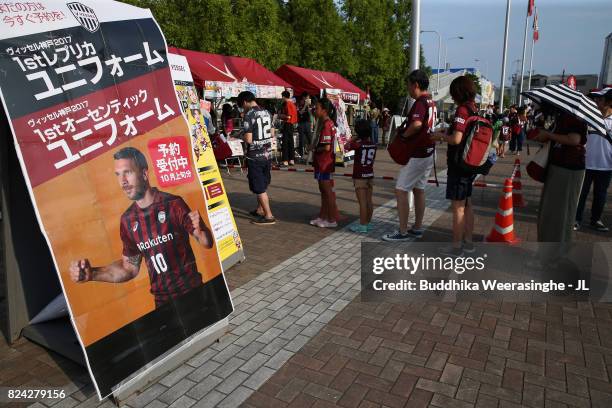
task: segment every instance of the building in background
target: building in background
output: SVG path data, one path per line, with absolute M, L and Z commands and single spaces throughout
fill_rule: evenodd
M 433 69 L 429 87 L 432 95 L 433 99 L 437 104 L 439 116 L 445 119 L 450 117 L 454 104 L 450 95 L 450 84 L 455 78 L 469 73 L 475 75 L 479 80 L 481 91 L 476 97 L 476 101 L 483 110 L 488 106 L 494 103 L 495 91 L 495 87 L 492 81 L 488 80 L 478 69 L 469 67 L 453 68 L 449 68 L 438 73 L 438 69 Z M 439 88 L 438 90 L 438 75 L 440 76 Z
M 531 87 L 533 88 L 553 84 L 558 84 L 567 80 L 568 76 L 572 75 L 572 72 L 564 74 L 554 75 L 533 74 L 531 80 Z M 583 93 L 587 93 L 598 86 L 598 74 L 595 74 L 574 75 L 576 78 L 577 90 Z M 517 103 L 518 99 L 518 91 L 520 84 L 518 80 L 513 80 L 511 93 L 513 103 Z M 524 89 L 529 89 L 528 85 L 529 79 L 528 75 L 524 75 Z

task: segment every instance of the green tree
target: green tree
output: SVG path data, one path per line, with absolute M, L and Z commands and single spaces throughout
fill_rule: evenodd
M 123 0 L 136 6 L 150 8 L 161 27 L 169 45 L 200 51 L 253 58 L 271 70 L 288 63 L 309 68 L 337 72 L 345 76 L 363 89 L 370 88 L 372 97 L 378 102 L 390 107 L 396 105 L 400 98 L 406 95 L 405 79 L 409 72 L 409 46 L 411 23 L 411 0 Z M 421 67 L 428 69 L 421 51 Z
M 290 34 L 286 40 L 290 43 L 288 63 L 314 69 L 338 72 L 347 75 L 352 75 L 356 71 L 350 44 L 350 39 L 338 10 L 333 0 L 291 0 L 286 3 L 285 14 Z
M 232 0 L 233 25 L 236 41 L 232 41 L 229 46 L 230 54 L 254 59 L 269 69 L 274 70 L 287 61 L 288 42 L 284 35 L 283 26 L 287 23 L 283 22 L 281 4 L 276 0 Z
M 465 75 L 469 78 L 474 82 L 477 92 L 477 94 L 482 95 L 482 91 L 480 82 L 479 77 L 472 73 L 469 72 Z
M 227 53 L 232 49 L 232 45 L 237 41 L 233 26 L 235 21 L 232 10 L 232 0 L 208 0 L 204 1 L 198 0 L 194 1 L 186 0 L 128 0 L 127 2 L 139 7 L 150 8 L 155 18 L 160 25 L 169 45 L 173 45 L 182 48 L 217 53 Z
M 351 78 L 361 87 L 370 87 L 372 98 L 389 106 L 394 106 L 400 98 L 406 94 L 405 80 L 409 69 L 409 18 L 410 2 L 405 0 L 344 0 L 343 7 L 347 27 L 353 46 L 353 51 L 356 61 L 356 72 Z

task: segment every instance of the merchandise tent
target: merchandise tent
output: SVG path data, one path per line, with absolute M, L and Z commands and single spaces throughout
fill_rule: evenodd
M 187 58 L 196 86 L 204 90 L 204 97 L 214 99 L 236 97 L 241 90 L 248 90 L 253 92 L 257 98 L 268 99 L 280 99 L 282 91 L 292 88 L 290 84 L 252 59 L 247 58 L 221 55 L 188 50 L 169 46 L 169 52 L 183 56 Z
M 324 90 L 327 93 L 334 93 L 339 92 L 344 102 L 348 104 L 356 104 L 363 103 L 367 97 L 365 92 L 339 74 L 331 72 L 321 71 L 284 64 L 274 72 L 284 80 L 288 82 L 294 91 L 295 95 L 299 95 L 306 91 L 308 94 L 319 96 Z
M 290 84 L 297 96 L 305 92 L 310 95 L 321 96 L 325 93 L 341 115 L 337 115 L 338 143 L 335 149 L 336 153 L 336 164 L 341 165 L 352 163 L 354 152 L 346 152 L 343 148 L 344 143 L 351 137 L 351 127 L 360 104 L 366 103 L 367 99 L 366 93 L 355 85 L 337 73 L 314 70 L 285 64 L 277 69 L 275 73 Z
M 243 91 L 251 91 L 258 99 L 277 100 L 281 99 L 283 91 L 292 89 L 291 85 L 252 59 L 248 58 L 221 55 L 183 49 L 175 47 L 168 47 L 170 53 L 184 56 L 188 62 L 195 85 L 202 93 L 203 98 L 215 101 L 214 108 L 217 112 L 224 102 L 236 97 Z M 234 157 L 241 155 L 237 140 L 230 140 Z M 277 145 L 274 140 L 272 149 L 276 150 Z

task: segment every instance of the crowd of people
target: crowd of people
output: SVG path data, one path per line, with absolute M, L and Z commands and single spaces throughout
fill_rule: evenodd
M 593 184 L 594 192 L 590 226 L 601 232 L 609 231 L 601 219 L 612 174 L 612 146 L 602 136 L 589 134 L 585 123 L 574 116 L 547 104 L 511 106 L 503 113 L 495 105 L 480 111 L 475 102 L 477 88 L 469 76 L 460 76 L 451 82 L 450 93 L 456 107 L 452 121 L 446 128 L 437 125 L 435 104 L 428 92 L 429 78 L 423 70 L 415 70 L 408 76 L 407 89 L 414 102 L 396 136 L 410 142 L 412 150 L 409 161 L 398 169 L 395 188 L 399 223 L 398 230 L 382 236 L 383 241 L 404 241 L 421 238 L 424 234 L 423 221 L 426 208 L 425 186 L 434 166 L 437 143 L 447 143 L 447 173 L 446 198 L 451 202 L 452 220 L 452 244 L 440 250 L 443 255 L 456 256 L 473 252 L 474 213 L 471 198 L 477 173 L 462 166 L 458 160 L 464 148 L 472 117 L 488 119 L 494 132 L 489 155 L 503 157 L 507 154 L 521 155 L 530 128 L 531 139 L 542 144 L 551 143 L 550 156 L 542 191 L 538 214 L 538 241 L 570 243 L 572 224 L 575 230 L 581 227 L 586 199 Z M 283 123 L 283 145 L 287 139 L 287 147 L 283 149 L 283 165 L 293 165 L 293 130 L 297 127 L 299 134 L 299 147 L 312 152 L 314 172 L 321 198 L 320 213 L 310 221 L 311 225 L 323 228 L 338 227 L 339 213 L 334 191 L 333 176 L 335 166 L 336 112 L 330 100 L 324 97 L 313 100 L 307 95 L 301 95 L 295 105 L 287 92 L 279 116 Z M 250 189 L 257 196 L 258 208 L 252 212 L 254 223 L 262 225 L 275 223 L 266 191 L 271 179 L 270 170 L 272 126 L 270 113 L 258 105 L 252 92 L 243 92 L 238 96 L 237 104 L 245 118 L 241 136 L 247 145 L 246 154 Z M 359 222 L 351 227 L 352 232 L 367 233 L 371 229 L 374 168 L 379 142 L 379 128 L 385 129 L 385 112 L 371 105 L 369 117 L 356 120 L 352 139 L 344 146 L 346 150 L 354 150 L 353 182 L 360 209 Z M 605 119 L 608 132 L 612 132 L 612 89 L 608 88 L 591 94 Z M 415 221 L 411 226 L 408 222 L 410 211 L 414 211 Z M 414 208 L 410 208 L 409 193 L 414 195 Z

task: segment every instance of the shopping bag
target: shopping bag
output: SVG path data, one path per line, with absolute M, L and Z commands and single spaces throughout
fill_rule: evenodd
M 535 155 L 533 159 L 527 164 L 526 169 L 529 176 L 536 181 L 544 183 L 546 175 L 546 170 L 548 163 L 551 145 L 551 142 L 546 142 Z

